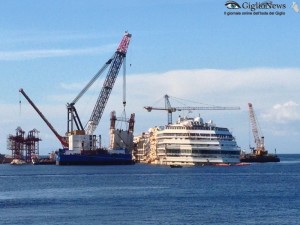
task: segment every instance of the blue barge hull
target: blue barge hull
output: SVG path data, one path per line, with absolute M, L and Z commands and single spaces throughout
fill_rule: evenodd
M 131 165 L 135 163 L 133 159 L 131 154 L 111 154 L 104 151 L 87 151 L 89 152 L 83 151 L 86 153 L 76 154 L 64 154 L 64 152 L 60 151 L 57 155 L 56 161 L 56 165 Z

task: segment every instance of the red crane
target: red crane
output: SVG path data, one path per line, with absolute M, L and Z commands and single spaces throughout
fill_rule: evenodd
M 30 104 L 40 116 L 48 126 L 55 135 L 60 142 L 61 142 L 62 146 L 67 148 L 68 147 L 68 143 L 66 137 L 64 137 L 58 134 L 58 133 L 52 125 L 46 118 L 33 102 L 28 96 L 22 88 L 19 91 L 27 100 Z
M 115 53 L 105 64 L 77 96 L 72 102 L 67 104 L 68 112 L 68 124 L 67 135 L 78 134 L 85 134 L 92 135 L 98 124 L 100 120 L 107 102 L 116 79 L 122 64 L 125 59 L 130 40 L 132 35 L 127 32 L 126 31 Z M 75 104 L 80 98 L 96 80 L 104 71 L 110 64 L 110 67 L 97 101 L 89 121 L 84 129 L 81 122 L 75 107 Z M 19 90 L 36 111 L 48 126 L 58 139 L 64 147 L 69 147 L 67 137 L 63 137 L 60 135 L 58 133 L 51 124 L 26 94 L 23 89 Z M 125 97 L 125 90 L 124 91 L 123 103 L 125 107 L 126 102 Z M 75 133 L 74 129 L 74 123 L 77 129 Z M 126 68 L 124 66 L 124 76 L 126 72 Z M 125 88 L 125 82 L 123 87 Z
M 115 53 L 104 65 L 98 72 L 84 88 L 71 103 L 67 104 L 68 110 L 68 133 L 73 132 L 74 128 L 74 122 L 77 129 L 81 131 L 81 133 L 85 134 L 92 135 L 99 123 L 111 92 L 123 62 L 125 59 L 130 40 L 132 35 L 127 32 L 126 31 Z M 110 66 L 107 75 L 102 88 L 95 105 L 92 113 L 89 120 L 84 129 L 79 117 L 75 108 L 75 104 L 80 98 L 97 79 L 105 70 L 110 64 Z M 124 107 L 126 103 L 125 97 L 125 90 L 124 91 L 124 96 L 123 101 Z M 124 65 L 124 75 L 126 72 L 125 63 Z M 125 89 L 125 87 L 125 82 L 123 87 Z

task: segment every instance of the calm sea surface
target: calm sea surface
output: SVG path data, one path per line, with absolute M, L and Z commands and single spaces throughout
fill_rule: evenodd
M 165 166 L 158 166 L 138 164 L 127 166 L 81 166 L 25 165 L 17 166 L 5 165 L 0 165 L 0 224 L 31 224 L 41 225 L 46 224 L 81 224 L 85 225 L 98 224 L 240 224 L 271 224 L 286 225 L 300 224 L 300 155 L 280 155 L 281 163 L 253 164 L 249 166 L 209 167 L 170 168 Z

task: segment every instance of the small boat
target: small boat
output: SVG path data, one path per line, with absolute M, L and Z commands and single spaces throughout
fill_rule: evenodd
M 247 166 L 252 164 L 250 163 L 243 162 L 235 164 L 235 166 Z
M 19 159 L 13 159 L 11 163 L 9 164 L 14 165 L 22 165 L 27 163 L 23 160 Z
M 216 163 L 215 166 L 231 166 L 231 164 L 229 163 Z
M 56 161 L 51 159 L 32 159 L 32 164 L 35 165 L 55 165 L 56 163 Z
M 171 168 L 182 168 L 182 166 L 177 164 L 173 165 L 170 165 Z

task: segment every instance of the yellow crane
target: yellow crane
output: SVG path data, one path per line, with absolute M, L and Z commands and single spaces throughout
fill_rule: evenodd
M 254 141 L 256 145 L 256 149 L 253 149 L 254 152 L 252 152 L 256 155 L 260 156 L 265 155 L 268 153 L 265 149 L 264 142 L 264 137 L 262 133 L 260 127 L 259 129 L 259 124 L 254 111 L 252 103 L 248 103 L 249 111 L 250 122 L 252 130 L 253 135 L 254 137 Z
M 265 148 L 264 141 L 264 137 L 260 129 L 259 124 L 257 119 L 253 108 L 252 103 L 248 103 L 249 110 L 249 114 L 250 122 L 254 139 L 256 145 L 257 146 L 253 148 L 249 148 L 253 151 L 249 154 L 242 154 L 240 160 L 242 162 L 256 162 L 260 163 L 271 162 L 280 162 L 280 158 L 276 155 L 276 148 L 275 151 L 275 155 L 273 154 L 268 154 L 268 152 Z

